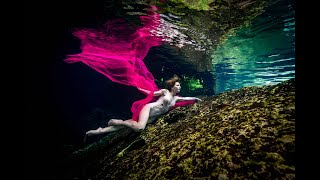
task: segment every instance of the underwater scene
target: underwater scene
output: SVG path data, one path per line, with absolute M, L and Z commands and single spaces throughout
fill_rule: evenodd
M 48 174 L 44 179 L 244 179 L 295 179 L 295 22 L 295 0 L 203 0 L 199 1 L 183 0 L 105 0 L 90 2 L 76 2 L 66 7 L 61 7 L 60 24 L 62 29 L 59 44 L 55 50 L 55 61 L 50 67 L 50 76 L 52 80 L 51 100 L 54 107 L 56 122 L 58 127 L 56 148 L 58 153 Z

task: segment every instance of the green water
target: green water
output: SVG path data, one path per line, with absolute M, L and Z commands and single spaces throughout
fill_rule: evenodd
M 292 79 L 295 75 L 295 17 L 294 4 L 290 1 L 282 1 L 270 7 L 262 14 L 255 18 L 250 25 L 240 28 L 234 33 L 229 35 L 225 42 L 220 45 L 211 55 L 213 66 L 212 70 L 216 80 L 214 89 L 216 93 L 220 93 L 226 91 L 240 88 L 246 86 L 259 86 L 276 84 L 285 80 Z

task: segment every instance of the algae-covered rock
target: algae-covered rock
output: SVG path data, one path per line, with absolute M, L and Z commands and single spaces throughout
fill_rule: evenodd
M 160 118 L 153 124 L 148 125 L 142 133 L 135 133 L 128 129 L 110 134 L 100 141 L 90 145 L 85 148 L 73 153 L 66 161 L 70 168 L 66 168 L 68 176 L 73 178 L 108 179 L 190 179 L 194 178 L 207 179 L 295 179 L 295 78 L 276 85 L 259 87 L 248 87 L 223 93 L 212 97 L 205 97 L 203 102 L 184 107 L 176 108 Z

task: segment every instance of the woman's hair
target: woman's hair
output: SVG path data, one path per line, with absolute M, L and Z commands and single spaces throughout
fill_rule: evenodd
M 179 77 L 176 75 L 174 75 L 174 76 L 165 82 L 166 86 L 167 89 L 170 90 L 171 90 L 171 89 L 175 84 L 175 83 L 180 81 Z

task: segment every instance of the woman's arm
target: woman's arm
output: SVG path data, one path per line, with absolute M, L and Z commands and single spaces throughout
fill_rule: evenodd
M 143 89 L 138 87 L 137 89 L 143 93 L 147 95 L 151 93 L 149 92 L 151 91 Z
M 164 94 L 165 89 L 162 89 L 154 92 L 154 96 L 160 96 Z M 151 91 L 140 88 L 138 88 L 138 90 L 139 90 L 143 93 L 147 95 L 151 93 L 149 92 Z
M 184 97 L 176 96 L 178 102 L 179 101 L 187 101 L 192 100 L 199 101 L 203 101 L 199 98 L 195 97 Z

